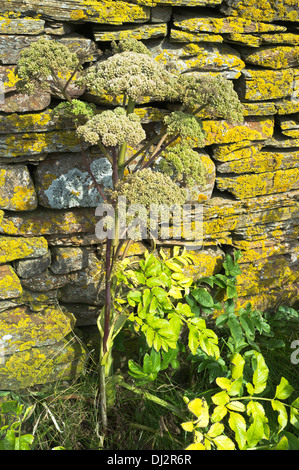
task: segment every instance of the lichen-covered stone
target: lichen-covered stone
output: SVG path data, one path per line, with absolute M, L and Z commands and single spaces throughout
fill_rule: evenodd
M 24 278 L 28 278 L 39 275 L 43 272 L 50 266 L 51 262 L 51 254 L 49 250 L 45 255 L 34 259 L 30 259 L 22 260 L 15 262 L 15 268 L 17 273 L 19 277 Z
M 251 19 L 257 21 L 262 21 L 267 20 L 267 22 L 280 21 L 299 21 L 299 6 L 297 0 L 225 0 L 221 7 L 221 11 L 228 15 L 230 15 L 247 19 Z
M 245 140 L 263 140 L 272 136 L 274 127 L 274 120 L 270 117 L 258 117 L 254 119 L 248 118 L 241 124 L 231 124 L 226 121 L 220 120 L 219 121 L 213 120 L 203 120 L 203 129 L 205 133 L 205 145 L 220 144 L 244 141 Z
M 252 101 L 261 100 L 272 100 L 278 98 L 283 98 L 291 95 L 293 91 L 293 77 L 294 73 L 292 69 L 278 70 L 258 70 L 246 68 L 242 71 L 242 75 L 239 80 L 238 89 L 241 99 Z
M 184 10 L 174 14 L 174 26 L 183 30 L 191 32 L 208 32 L 220 34 L 225 33 L 261 33 L 273 31 L 286 31 L 286 27 L 277 25 L 272 25 L 268 23 L 264 23 L 265 17 L 261 21 L 255 21 L 255 19 L 237 18 L 234 16 L 222 16 L 218 14 L 212 14 L 209 12 L 199 15 L 198 16 Z
M 44 20 L 36 18 L 25 17 L 23 18 L 15 18 L 7 16 L 0 16 L 0 34 L 11 35 L 19 34 L 20 35 L 36 35 L 44 32 L 45 22 Z
M 17 165 L 12 167 L 4 165 L 0 165 L 0 208 L 3 209 L 15 211 L 32 210 L 36 209 L 37 205 L 37 199 L 34 185 L 29 172 L 26 166 Z
M 219 164 L 217 166 L 217 171 L 221 173 L 235 173 L 239 174 L 246 173 L 261 173 L 275 171 L 281 169 L 299 168 L 299 151 L 297 150 L 291 151 L 281 150 L 276 152 L 266 151 L 261 151 L 250 157 Z
M 5 263 L 14 260 L 28 258 L 34 258 L 45 255 L 48 250 L 48 245 L 46 239 L 42 237 L 33 237 L 29 238 L 8 236 L 0 236 L 0 263 Z M 26 231 L 22 234 L 26 237 Z
M 213 158 L 221 162 L 227 162 L 252 158 L 258 153 L 262 146 L 262 143 L 258 144 L 254 144 L 250 141 L 243 141 L 235 143 L 226 145 L 218 145 L 213 146 Z
M 89 267 L 76 272 L 69 273 L 69 283 L 61 289 L 60 296 L 60 301 L 64 303 L 77 303 L 93 305 L 103 305 L 104 299 L 104 288 L 105 284 L 104 279 L 104 269 L 103 262 L 98 260 L 94 255 L 93 260 L 90 257 L 89 263 Z
M 37 132 L 44 131 L 42 132 L 51 131 L 61 128 L 63 126 L 58 122 L 54 120 L 52 114 L 51 110 L 46 110 L 42 112 L 21 114 L 15 113 L 12 114 L 0 115 L 0 134 L 12 134 Z
M 124 26 L 112 29 L 112 28 L 93 26 L 93 34 L 95 41 L 109 41 L 116 40 L 114 41 L 123 40 L 129 38 L 134 38 L 138 40 L 143 40 L 152 38 L 163 37 L 167 36 L 167 23 L 163 23 L 159 24 L 150 24 L 134 26 Z
M 187 43 L 199 43 L 203 42 L 222 43 L 223 41 L 223 36 L 215 34 L 203 33 L 194 33 L 178 29 L 172 28 L 171 27 L 170 36 L 170 41 L 172 42 Z
M 276 110 L 279 115 L 291 114 L 299 112 L 299 100 L 283 99 L 285 100 L 279 100 L 275 102 L 275 106 Z
M 0 226 L 0 233 L 8 235 L 14 235 L 22 237 L 36 237 L 40 235 L 48 235 L 65 236 L 73 234 L 88 233 L 94 235 L 96 222 L 95 212 L 94 208 L 90 209 L 89 208 L 69 210 L 53 211 L 38 208 L 36 211 L 19 213 L 15 215 L 10 215 L 2 219 Z M 41 253 L 33 249 L 38 247 L 41 242 L 42 247 L 46 240 L 41 236 L 39 243 L 38 239 L 28 238 L 0 237 L 0 254 L 1 252 L 1 245 L 5 252 L 5 256 L 13 256 L 15 249 L 15 244 L 20 247 L 18 256 L 12 259 L 29 257 L 27 254 L 28 250 L 24 250 L 29 243 L 30 250 L 29 254 L 34 253 L 32 257 L 36 257 L 45 254 L 47 250 L 47 244 Z M 25 256 L 20 255 L 25 251 Z
M 19 279 L 12 267 L 8 265 L 0 265 L 0 300 L 19 297 L 22 293 L 22 287 Z
M 102 198 L 82 161 L 82 156 L 78 155 L 72 156 L 70 155 L 63 158 L 48 158 L 39 164 L 36 174 L 38 199 L 40 204 L 45 207 L 56 209 L 63 209 L 75 207 L 95 207 L 102 202 Z M 112 168 L 110 162 L 105 158 L 99 158 L 90 160 L 90 168 L 99 184 L 106 188 L 112 188 Z
M 77 271 L 86 268 L 88 265 L 90 252 L 87 248 L 73 247 L 53 247 L 51 251 L 52 253 L 52 263 L 50 267 L 51 271 L 55 274 L 65 274 L 69 273 L 73 271 Z
M 243 112 L 244 116 L 268 116 L 276 114 L 277 110 L 276 106 L 276 102 L 270 102 L 266 101 L 268 102 L 257 102 L 249 103 L 247 102 L 243 103 Z
M 280 44 L 295 45 L 299 45 L 299 34 L 298 34 L 287 32 L 283 33 L 279 33 L 265 34 L 261 35 L 261 40 L 262 44 Z
M 276 45 L 274 46 L 265 46 L 261 47 L 257 50 L 252 51 L 252 49 L 245 48 L 241 51 L 241 55 L 246 64 L 268 68 L 273 69 L 282 69 L 299 66 L 299 46 L 280 46 Z
M 47 292 L 47 291 L 60 288 L 64 286 L 68 283 L 68 275 L 56 275 L 50 272 L 50 270 L 46 270 L 39 274 L 26 278 L 21 279 L 22 286 L 28 289 L 33 290 L 39 292 Z
M 294 168 L 290 169 L 256 174 L 244 174 L 234 177 L 220 177 L 216 178 L 216 182 L 217 188 L 223 191 L 225 190 L 231 192 L 235 197 L 240 199 L 254 197 L 262 195 L 283 192 L 290 190 L 299 189 L 299 168 Z
M 246 45 L 252 47 L 258 48 L 261 44 L 261 38 L 255 35 L 250 34 L 234 33 L 230 33 L 225 36 L 226 41 L 235 44 Z
M 0 385 L 2 390 L 14 390 L 27 389 L 36 385 L 64 380 L 75 380 L 83 370 L 86 358 L 86 352 L 81 343 L 72 333 L 65 338 L 55 343 L 46 346 L 36 347 L 27 350 L 5 355 L 0 359 Z
M 104 0 L 100 2 L 96 0 L 30 0 L 29 4 L 27 0 L 9 0 L 9 5 L 6 0 L 0 0 L 0 12 L 10 11 L 19 12 L 23 14 L 30 14 L 33 16 L 38 16 L 44 19 L 53 19 L 61 22 L 81 22 L 85 21 L 93 23 L 120 24 L 127 22 L 131 23 L 136 22 L 146 22 L 150 17 L 150 9 L 145 6 L 133 5 L 123 1 Z
M 43 110 L 49 106 L 51 99 L 50 93 L 37 89 L 36 93 L 30 96 L 25 94 L 16 92 L 16 84 L 19 78 L 16 72 L 16 66 L 8 66 L 0 65 L 0 73 L 1 93 L 4 87 L 4 102 L 0 101 L 0 111 L 6 113 L 37 111 Z
M 239 53 L 228 45 L 220 44 L 213 44 L 203 43 L 189 44 L 182 46 L 172 43 L 166 40 L 154 41 L 147 46 L 155 59 L 168 67 L 173 71 L 177 73 L 185 73 L 189 71 L 196 72 L 196 71 L 211 72 L 221 72 L 228 71 L 230 78 L 237 78 L 245 65 L 241 59 Z
M 44 153 L 67 152 L 78 152 L 80 149 L 80 141 L 75 131 L 73 130 L 56 130 L 58 131 L 44 132 L 19 133 L 17 139 L 11 134 L 0 135 L 0 154 L 6 159 L 20 157 L 38 157 Z

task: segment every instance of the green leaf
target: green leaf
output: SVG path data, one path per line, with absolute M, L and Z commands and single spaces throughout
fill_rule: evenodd
M 285 435 L 283 436 L 282 436 L 280 440 L 276 446 L 274 450 L 287 450 L 289 449 L 289 445 L 287 437 Z
M 237 290 L 235 286 L 232 286 L 228 285 L 226 290 L 227 294 L 227 296 L 230 300 L 230 298 L 235 298 L 237 295 Z
M 243 371 L 245 363 L 245 361 L 242 356 L 238 353 L 236 353 L 232 356 L 231 361 L 231 368 L 232 378 L 235 379 L 236 379 L 243 375 Z
M 213 424 L 210 428 L 207 434 L 210 438 L 214 438 L 220 435 L 224 430 L 224 426 L 222 423 L 216 422 L 218 423 Z
M 286 437 L 288 441 L 288 450 L 299 450 L 299 438 L 297 437 L 293 434 L 289 432 L 284 432 L 284 437 Z
M 11 429 L 8 429 L 4 438 L 0 439 L 0 450 L 15 450 L 15 431 Z
M 235 449 L 235 445 L 231 439 L 224 435 L 220 435 L 213 439 L 213 441 L 216 445 L 218 450 L 233 450 Z
M 247 441 L 246 428 L 246 423 L 244 417 L 238 413 L 232 412 L 230 412 L 229 423 L 230 428 L 234 431 L 235 435 L 235 438 L 238 444 L 240 450 L 244 450 L 246 446 Z
M 259 415 L 255 415 L 252 423 L 249 427 L 247 431 L 247 438 L 248 446 L 251 447 L 255 447 L 259 441 L 263 439 L 264 437 L 264 425 L 263 421 L 260 417 Z
M 21 405 L 15 400 L 9 400 L 1 403 L 0 408 L 1 406 L 1 411 L 4 413 L 9 413 L 18 416 L 22 413 L 23 409 L 23 405 Z
M 224 390 L 212 396 L 212 400 L 214 404 L 219 405 L 223 405 L 227 404 L 230 400 L 230 398 L 226 391 Z M 217 383 L 217 380 L 216 381 Z
M 209 409 L 205 399 L 197 398 L 188 403 L 188 408 L 197 418 L 197 426 L 200 427 L 205 427 L 208 425 L 209 421 Z
M 294 389 L 284 377 L 282 377 L 280 383 L 276 388 L 275 398 L 283 400 L 283 399 L 287 399 L 292 393 L 294 390 Z
M 129 374 L 136 378 L 141 377 L 146 377 L 147 374 L 145 373 L 144 372 L 142 368 L 132 360 L 129 360 L 128 363 L 129 370 Z
M 210 307 L 210 308 L 214 306 L 214 302 L 212 296 L 203 288 L 197 288 L 191 292 L 192 296 L 195 298 L 198 303 L 204 307 Z
M 279 428 L 278 433 L 280 433 L 286 426 L 288 422 L 288 416 L 285 405 L 281 402 L 277 400 L 271 400 L 271 403 L 273 410 L 278 412 L 278 418 Z
M 220 422 L 226 415 L 228 411 L 225 405 L 219 405 L 214 408 L 211 418 L 213 422 Z
M 238 401 L 232 401 L 227 404 L 227 408 L 232 411 L 243 412 L 245 411 L 245 406 L 242 402 Z
M 30 450 L 32 444 L 34 440 L 34 436 L 29 434 L 27 434 L 16 438 L 15 441 L 15 450 Z
M 233 314 L 234 315 L 230 315 L 228 319 L 227 324 L 230 329 L 231 334 L 235 341 L 241 341 L 243 338 L 243 334 L 242 329 L 239 322 L 238 318 Z
M 269 370 L 262 355 L 263 354 L 258 353 L 254 350 L 254 354 L 256 361 L 256 368 L 254 372 L 253 377 L 254 393 L 260 394 L 265 388 L 267 384 L 268 374 L 269 374 Z

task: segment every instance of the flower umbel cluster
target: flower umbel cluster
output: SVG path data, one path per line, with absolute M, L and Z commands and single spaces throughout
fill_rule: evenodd
M 105 147 L 112 147 L 126 143 L 133 147 L 137 146 L 146 136 L 145 132 L 140 122 L 140 118 L 135 114 L 131 113 L 127 115 L 125 109 L 118 107 L 113 110 L 107 110 L 94 116 L 84 125 L 78 127 L 77 130 L 78 135 L 91 144 L 95 145 L 100 141 Z
M 203 166 L 200 154 L 187 145 L 185 144 L 178 144 L 168 149 L 161 154 L 162 159 L 159 162 L 157 166 L 158 170 L 170 176 L 175 181 L 186 185 L 190 187 L 196 184 L 202 186 L 205 182 Z
M 127 51 L 110 56 L 106 61 L 101 61 L 87 70 L 84 79 L 80 80 L 80 84 L 85 85 L 91 90 L 99 95 L 107 93 L 113 96 L 125 95 L 136 102 L 143 97 L 149 96 L 156 99 L 163 100 L 171 100 L 177 97 L 177 78 L 166 70 L 164 66 L 153 59 L 146 54 L 129 51 Z
M 140 204 L 149 209 L 152 204 L 164 204 L 170 206 L 174 204 L 183 204 L 186 200 L 186 191 L 178 186 L 169 176 L 162 173 L 153 171 L 150 169 L 144 169 L 132 174 L 128 174 L 123 180 L 118 183 L 115 189 L 118 196 L 125 196 L 128 204 Z
M 189 108 L 204 108 L 206 112 L 214 117 L 218 117 L 220 116 L 232 123 L 241 122 L 243 121 L 243 106 L 240 102 L 237 94 L 234 89 L 232 81 L 227 80 L 220 76 L 214 77 L 207 77 L 199 79 L 189 75 L 181 75 L 179 80 L 182 88 L 181 95 L 182 102 Z
M 76 124 L 82 124 L 89 120 L 94 116 L 96 107 L 93 103 L 87 103 L 76 99 L 72 99 L 71 102 L 65 101 L 56 106 L 53 111 L 53 115 L 59 117 L 63 119 L 68 119 L 72 120 Z
M 71 53 L 67 46 L 53 40 L 43 38 L 33 43 L 28 47 L 22 50 L 18 64 L 18 68 L 17 72 L 20 79 L 19 87 L 23 92 L 31 93 L 35 91 L 37 84 L 43 89 L 48 89 L 55 76 L 57 81 L 57 72 L 59 71 L 60 74 L 65 75 L 79 69 L 80 65 L 79 59 L 75 53 Z
M 187 138 L 187 137 L 195 140 L 202 145 L 204 144 L 204 134 L 201 121 L 193 115 L 179 111 L 175 111 L 164 117 L 164 122 L 167 127 L 167 135 L 175 135 L 179 133 L 180 137 Z

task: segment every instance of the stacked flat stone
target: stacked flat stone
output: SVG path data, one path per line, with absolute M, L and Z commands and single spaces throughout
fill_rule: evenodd
M 32 97 L 16 91 L 16 65 L 21 50 L 42 37 L 59 41 L 85 57 L 86 65 L 97 60 L 100 49 L 109 49 L 112 41 L 132 37 L 143 41 L 156 59 L 178 72 L 202 76 L 223 76 L 232 81 L 244 106 L 244 122 L 233 126 L 218 116 L 201 115 L 206 136 L 204 148 L 195 147 L 201 155 L 206 177 L 206 185 L 200 189 L 199 200 L 203 205 L 203 248 L 195 252 L 196 264 L 190 271 L 197 278 L 219 272 L 226 252 L 239 248 L 242 252 L 242 275 L 238 279 L 239 306 L 251 301 L 253 307 L 265 310 L 280 304 L 294 305 L 298 297 L 299 285 L 298 258 L 299 212 L 299 4 L 293 0 L 134 0 L 130 1 L 60 0 L 0 0 L 0 83 L 4 87 L 5 99 L 0 105 L 0 352 L 5 352 L 4 360 L 0 357 L 0 389 L 17 389 L 80 373 L 84 360 L 82 349 L 71 333 L 75 326 L 94 324 L 103 301 L 103 269 L 102 258 L 105 248 L 95 236 L 95 208 L 101 200 L 81 160 L 79 143 L 74 128 L 62 126 L 52 119 L 51 110 L 55 97 L 39 89 Z M 166 104 L 157 107 L 154 103 L 140 102 L 136 111 L 145 124 L 153 129 L 170 109 Z M 111 185 L 111 167 L 97 149 L 86 148 L 96 178 L 106 186 Z M 97 104 L 100 109 L 120 103 L 74 88 L 74 94 Z M 144 245 L 136 242 L 129 253 L 135 256 L 143 253 Z

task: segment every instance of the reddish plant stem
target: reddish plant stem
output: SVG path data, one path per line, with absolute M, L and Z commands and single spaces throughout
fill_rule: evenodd
M 111 252 L 112 240 L 109 238 L 107 238 L 106 247 L 105 270 L 106 275 L 105 286 L 105 309 L 104 326 L 103 343 L 102 347 L 103 351 L 103 356 L 107 351 L 107 342 L 109 334 L 110 321 L 111 301 Z

